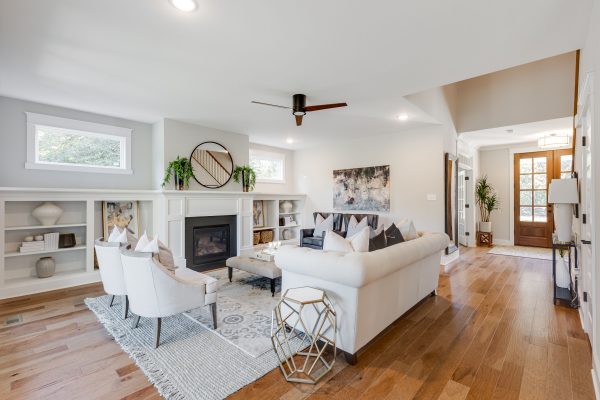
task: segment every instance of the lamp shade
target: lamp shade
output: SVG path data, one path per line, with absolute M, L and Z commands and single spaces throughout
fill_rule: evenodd
M 579 202 L 578 196 L 577 185 L 577 179 L 553 179 L 549 186 L 548 199 L 548 203 L 559 204 L 575 204 Z

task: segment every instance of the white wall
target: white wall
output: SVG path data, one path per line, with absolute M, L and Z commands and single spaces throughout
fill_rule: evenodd
M 157 177 L 156 175 L 160 169 L 156 169 L 154 180 L 154 187 L 160 187 L 163 178 L 164 172 L 169 162 L 173 160 L 178 156 L 188 158 L 195 147 L 200 144 L 207 141 L 213 141 L 225 146 L 232 156 L 234 165 L 248 164 L 249 150 L 249 140 L 248 136 L 169 119 L 162 120 L 162 133 L 159 125 L 155 124 L 154 135 L 155 142 L 160 142 L 162 136 L 164 136 L 162 147 L 164 149 L 163 154 L 163 160 L 157 160 L 158 164 L 162 163 L 162 171 Z M 215 190 L 236 191 L 241 191 L 241 183 L 235 183 L 232 178 L 226 185 L 219 189 L 208 189 L 202 186 L 192 179 L 190 183 L 190 190 L 204 190 L 211 191 Z M 166 187 L 168 189 L 173 188 L 173 179 Z
M 152 185 L 152 130 L 151 125 L 143 123 L 48 105 L 4 97 L 0 97 L 0 186 L 9 187 L 85 188 L 136 189 L 149 189 Z M 103 174 L 79 172 L 25 169 L 27 153 L 26 126 L 26 117 L 25 112 L 31 112 L 117 126 L 132 129 L 132 164 L 133 174 L 129 175 L 119 174 Z
M 290 150 L 253 143 L 249 143 L 250 149 L 253 149 L 267 151 L 284 154 L 285 158 L 285 183 L 271 183 L 257 182 L 255 191 L 262 193 L 293 193 L 295 188 L 294 173 L 294 165 L 293 161 L 294 157 L 294 152 Z
M 456 97 L 458 101 L 454 115 L 458 133 L 531 122 L 543 121 L 552 119 L 572 116 L 575 72 L 575 53 L 572 52 L 470 79 L 451 85 L 456 87 Z
M 332 180 L 333 170 L 382 165 L 390 165 L 391 183 L 391 208 L 390 213 L 382 216 L 382 222 L 389 226 L 389 221 L 407 217 L 413 219 L 418 230 L 423 230 L 444 232 L 444 141 L 445 127 L 435 126 L 390 135 L 357 139 L 339 143 L 333 147 L 326 146 L 296 151 L 294 155 L 294 165 L 296 173 L 296 188 L 299 192 L 307 194 L 306 211 L 304 218 L 304 226 L 313 226 L 312 211 L 332 211 L 333 205 Z M 427 201 L 427 194 L 435 194 L 436 201 Z
M 506 242 L 510 242 L 511 238 L 510 229 L 512 215 L 510 211 L 510 152 L 508 148 L 501 149 L 481 150 L 479 153 L 479 177 L 487 175 L 489 184 L 493 186 L 498 196 L 500 203 L 500 210 L 494 211 L 491 215 L 492 229 L 494 236 L 494 242 L 502 241 Z

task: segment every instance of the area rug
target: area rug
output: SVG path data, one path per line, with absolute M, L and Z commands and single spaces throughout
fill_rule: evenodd
M 218 330 L 213 332 L 208 310 L 201 309 L 163 319 L 160 346 L 154 350 L 152 320 L 141 318 L 138 328 L 131 329 L 131 317 L 125 320 L 121 319 L 121 304 L 116 304 L 109 308 L 109 296 L 85 299 L 85 303 L 96 315 L 100 321 L 121 347 L 134 361 L 157 388 L 160 394 L 167 399 L 222 399 L 254 381 L 278 366 L 277 356 L 271 348 L 270 337 L 271 310 L 277 301 L 279 293 L 271 297 L 268 280 L 241 272 L 234 274 L 234 283 L 229 283 L 226 277 L 226 269 L 209 273 L 219 279 L 218 298 Z
M 511 256 L 517 257 L 532 258 L 546 260 L 552 260 L 552 250 L 547 248 L 530 247 L 520 246 L 495 246 L 487 253 L 489 254 Z

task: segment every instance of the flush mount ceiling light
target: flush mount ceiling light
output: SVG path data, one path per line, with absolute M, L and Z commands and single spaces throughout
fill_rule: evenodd
M 406 114 L 400 114 L 398 117 L 399 120 L 402 121 L 406 121 L 408 119 L 408 115 Z
M 169 0 L 172 6 L 173 6 L 179 10 L 185 12 L 189 12 L 194 11 L 197 7 L 196 1 L 194 0 Z
M 538 139 L 538 146 L 542 148 L 548 148 L 566 146 L 570 145 L 570 139 L 569 135 L 565 134 L 551 134 L 542 137 Z
M 294 142 L 293 138 L 287 138 L 286 141 L 288 144 L 293 144 Z

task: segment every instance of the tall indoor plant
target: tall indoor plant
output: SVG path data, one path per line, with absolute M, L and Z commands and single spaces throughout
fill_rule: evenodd
M 492 212 L 499 209 L 499 202 L 497 194 L 492 186 L 488 182 L 487 176 L 483 176 L 476 181 L 475 192 L 476 202 L 479 208 L 480 216 L 479 230 L 482 232 L 491 232 L 491 226 L 490 217 Z
M 186 158 L 178 156 L 177 158 L 169 163 L 166 170 L 162 185 L 163 187 L 170 182 L 171 176 L 173 176 L 176 190 L 183 190 L 189 186 L 189 182 L 193 175 L 193 170 L 190 161 Z
M 236 183 L 242 183 L 243 191 L 246 192 L 251 191 L 254 189 L 256 181 L 256 174 L 252 167 L 245 165 L 237 165 L 233 172 L 233 178 Z

